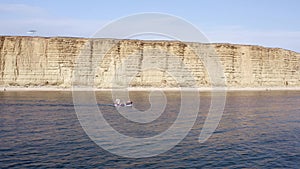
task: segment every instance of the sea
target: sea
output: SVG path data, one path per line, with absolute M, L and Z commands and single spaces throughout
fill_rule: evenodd
M 117 93 L 113 93 L 109 91 L 98 91 L 93 93 L 97 104 L 86 106 L 89 107 L 96 106 L 101 116 L 115 132 L 106 131 L 106 127 L 99 127 L 97 138 L 86 130 L 89 124 L 82 121 L 74 105 L 74 93 L 67 91 L 8 91 L 0 93 L 0 168 L 144 168 L 256 168 L 300 168 L 300 91 L 231 91 L 226 93 L 221 116 L 215 129 L 206 140 L 199 142 L 199 136 L 203 129 L 212 106 L 212 92 L 199 92 L 199 104 L 194 121 L 189 121 L 189 124 L 183 123 L 178 126 L 178 131 L 187 126 L 191 126 L 185 135 L 175 134 L 156 144 L 147 156 L 134 155 L 136 140 L 144 139 L 149 142 L 144 145 L 151 145 L 151 139 L 160 134 L 164 137 L 164 132 L 168 131 L 180 116 L 180 113 L 189 112 L 189 108 L 195 110 L 194 106 L 188 106 L 182 109 L 183 99 L 188 103 L 198 100 L 188 94 L 184 99 L 180 91 L 165 91 L 159 94 L 151 96 L 151 91 L 130 91 L 127 96 L 133 103 L 133 107 L 113 107 L 113 100 L 117 97 Z M 126 113 L 134 112 L 136 117 L 140 113 L 152 113 L 151 119 L 146 115 L 132 120 L 126 117 Z M 116 140 L 116 133 L 132 138 L 133 141 L 124 141 L 120 146 L 120 140 Z M 163 112 L 156 114 L 155 104 L 162 105 Z M 136 151 L 149 152 L 149 147 L 140 146 Z M 183 136 L 174 146 L 174 139 Z M 170 145 L 170 149 L 164 150 L 166 143 Z M 105 140 L 107 144 L 102 144 L 99 140 Z M 142 117 L 149 118 L 141 121 Z M 119 154 L 115 152 L 124 152 Z

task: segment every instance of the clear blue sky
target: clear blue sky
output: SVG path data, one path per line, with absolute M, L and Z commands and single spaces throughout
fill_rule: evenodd
M 28 35 L 27 31 L 31 29 L 37 30 L 36 35 L 43 36 L 72 36 L 89 37 L 103 26 L 108 23 L 116 19 L 136 13 L 151 12 L 160 12 L 178 16 L 185 19 L 200 29 L 208 38 L 212 42 L 221 42 L 250 44 L 284 48 L 300 52 L 300 0 L 209 0 L 205 1 L 197 0 L 127 0 L 88 0 L 84 1 L 66 0 L 0 0 L 0 16 L 1 22 L 0 31 L 0 35 Z

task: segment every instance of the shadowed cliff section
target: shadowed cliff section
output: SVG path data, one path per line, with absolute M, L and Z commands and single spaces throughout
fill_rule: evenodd
M 207 87 L 211 86 L 211 79 L 206 68 L 205 60 L 209 58 L 216 57 L 220 59 L 227 87 L 300 87 L 300 54 L 292 51 L 276 48 L 266 48 L 258 46 L 243 45 L 221 44 L 182 43 L 177 41 L 153 41 L 131 40 L 99 39 L 56 37 L 51 38 L 43 37 L 26 37 L 2 36 L 0 39 L 0 86 L 11 86 L 28 87 L 32 86 L 59 87 L 67 88 L 71 87 L 73 81 L 75 85 L 91 85 L 98 88 L 131 87 Z M 208 49 L 213 49 L 213 52 Z

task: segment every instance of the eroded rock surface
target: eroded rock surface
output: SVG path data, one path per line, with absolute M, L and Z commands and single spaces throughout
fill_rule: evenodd
M 55 37 L 51 38 L 41 37 L 24 37 L 2 36 L 0 39 L 0 86 L 18 86 L 22 87 L 35 86 L 45 86 L 70 87 L 73 85 L 87 85 L 99 88 L 126 87 L 209 87 L 212 83 L 211 79 L 214 74 L 214 64 L 210 64 L 209 60 L 217 57 L 220 61 L 224 75 L 217 75 L 225 80 L 228 87 L 300 87 L 300 54 L 292 51 L 276 48 L 267 48 L 258 46 L 223 44 L 214 44 L 184 43 L 173 41 L 152 41 L 130 40 L 98 39 L 75 38 Z

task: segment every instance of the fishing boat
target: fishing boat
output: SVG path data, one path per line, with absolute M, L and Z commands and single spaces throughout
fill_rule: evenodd
M 133 103 L 132 101 L 128 101 L 125 103 L 126 102 L 123 103 L 122 104 L 120 99 L 116 99 L 116 100 L 114 104 L 115 107 L 132 107 Z

